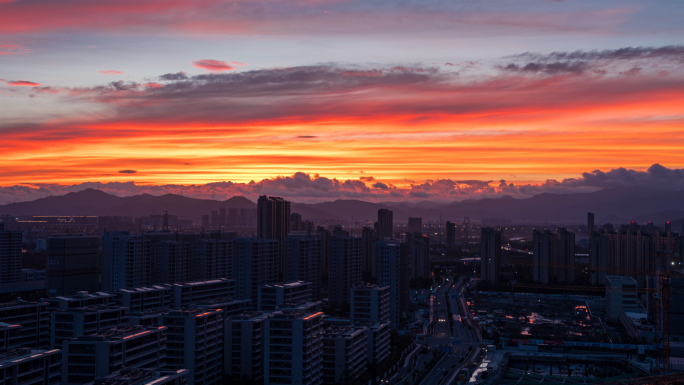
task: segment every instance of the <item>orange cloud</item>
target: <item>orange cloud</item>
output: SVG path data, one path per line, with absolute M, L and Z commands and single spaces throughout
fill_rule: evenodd
M 124 74 L 124 72 L 115 70 L 100 70 L 99 73 L 109 75 L 117 75 Z
M 1 79 L 0 80 L 1 81 L 10 86 L 29 87 L 38 87 L 42 85 L 39 83 L 24 80 L 6 81 L 5 81 Z
M 208 59 L 204 59 L 202 60 L 193 61 L 192 64 L 195 67 L 207 70 L 211 72 L 219 72 L 231 70 L 236 69 L 226 63 L 227 62 Z
M 3 140 L 0 144 L 1 187 L 25 183 L 77 184 L 95 180 L 110 182 L 132 180 L 148 184 L 203 184 L 223 180 L 241 184 L 302 172 L 340 181 L 361 181 L 372 191 L 391 193 L 395 189 L 410 189 L 416 197 L 449 190 L 447 181 L 436 185 L 430 181 L 451 180 L 461 196 L 496 193 L 504 190 L 535 192 L 549 180 L 573 179 L 589 170 L 632 169 L 644 173 L 647 166 L 658 163 L 683 168 L 684 122 L 680 106 L 684 104 L 684 82 L 678 72 L 663 78 L 656 67 L 639 58 L 642 70 L 638 76 L 621 76 L 619 68 L 611 73 L 502 70 L 486 76 L 465 79 L 455 73 L 431 67 L 346 68 L 333 65 L 283 68 L 191 76 L 181 73 L 159 76 L 160 85 L 118 81 L 95 87 L 58 89 L 39 87 L 26 92 L 36 96 L 99 107 L 96 116 L 84 108 L 82 116 L 72 115 L 44 122 L 34 121 L 29 117 L 3 125 Z M 363 175 L 353 170 L 363 170 L 375 179 L 358 180 Z M 145 170 L 134 174 L 120 175 L 122 169 Z M 349 76 L 355 71 L 375 76 Z

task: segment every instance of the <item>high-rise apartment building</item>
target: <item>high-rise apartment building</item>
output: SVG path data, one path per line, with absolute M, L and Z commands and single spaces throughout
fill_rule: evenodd
M 362 249 L 361 238 L 355 237 L 341 233 L 337 233 L 329 238 L 329 255 L 330 259 L 328 276 L 329 288 L 328 293 L 330 306 L 339 306 L 343 304 L 349 304 L 350 291 L 353 286 L 363 283 L 361 274 L 362 266 Z
M 609 265 L 609 244 L 607 235 L 593 230 L 590 234 L 589 247 L 590 283 L 593 285 L 605 285 L 607 272 L 611 270 L 614 267 Z
M 575 255 L 574 249 L 575 245 L 575 234 L 570 232 L 565 229 L 559 229 L 557 234 L 547 230 L 533 232 L 533 253 L 534 257 L 533 268 L 533 279 L 538 282 L 543 284 L 556 283 L 575 283 L 574 273 Z
M 322 243 L 320 237 L 301 235 L 291 235 L 286 238 L 284 246 L 285 247 L 284 282 L 291 282 L 302 281 L 311 283 L 311 291 L 313 298 L 317 299 L 321 297 L 322 287 Z
M 265 329 L 264 385 L 285 384 L 320 385 L 323 381 L 322 364 L 323 360 L 322 355 L 323 351 L 322 334 L 322 312 L 314 313 L 309 313 L 296 310 L 287 310 L 281 312 L 277 312 L 267 319 Z
M 446 246 L 447 250 L 451 251 L 455 250 L 456 234 L 456 224 L 452 222 L 448 221 L 446 223 L 446 227 L 445 231 L 446 235 Z
M 236 298 L 242 300 L 252 300 L 253 307 L 258 303 L 258 290 L 260 286 L 272 284 L 278 282 L 278 264 L 279 248 L 277 240 L 273 240 L 250 238 L 239 238 L 234 240 L 234 272 L 236 283 Z
M 498 281 L 499 271 L 502 261 L 502 253 L 501 249 L 502 241 L 502 236 L 501 232 L 490 228 L 481 228 L 481 245 L 480 249 L 481 265 L 481 279 L 486 280 L 495 285 Z
M 47 254 L 48 261 L 46 271 L 46 288 L 49 295 L 54 296 L 72 295 L 79 291 L 85 291 L 94 292 L 99 290 L 100 260 L 100 238 L 93 236 L 73 236 L 57 236 L 48 238 L 47 245 Z
M 316 237 L 320 239 L 321 243 L 321 253 L 322 257 L 321 270 L 322 282 L 328 281 L 328 277 L 330 261 L 329 252 L 329 240 L 331 236 L 331 232 L 327 229 L 323 227 L 318 226 L 316 230 Z
M 16 231 L 4 230 L 4 223 L 0 223 L 0 285 L 15 283 L 21 281 L 22 255 L 22 231 Z
M 165 332 L 167 340 L 166 361 L 166 367 L 173 369 L 186 369 L 190 372 L 186 376 L 188 385 L 210 385 L 220 383 L 223 376 L 223 356 L 224 338 L 223 334 L 224 328 L 222 311 L 218 309 L 206 311 L 202 309 L 189 309 L 187 310 L 175 310 L 162 316 L 163 325 L 167 328 Z
M 362 273 L 369 274 L 375 278 L 377 273 L 376 268 L 376 250 L 378 238 L 375 229 L 364 226 L 362 232 Z
M 594 213 L 589 212 L 587 215 L 587 233 L 591 234 L 595 229 L 595 224 L 594 217 L 595 217 Z
M 386 209 L 378 209 L 378 220 L 376 223 L 376 229 L 379 239 L 390 239 L 394 238 L 393 229 L 393 211 Z
M 102 239 L 102 290 L 107 291 L 114 291 L 125 288 L 143 287 L 152 284 L 152 253 L 150 240 L 146 240 L 141 236 L 131 236 L 129 232 L 105 232 Z
M 564 228 L 558 229 L 558 247 L 557 264 L 559 267 L 556 271 L 556 282 L 563 283 L 571 284 L 575 283 L 575 234 Z
M 407 245 L 392 241 L 378 241 L 377 253 L 378 285 L 389 286 L 390 290 L 390 319 L 392 328 L 398 328 L 402 319 L 408 314 L 409 308 L 409 280 L 408 249 Z
M 408 220 L 408 225 L 407 234 L 410 233 L 418 233 L 423 234 L 422 218 L 416 218 L 410 217 Z
M 389 322 L 390 318 L 390 287 L 367 284 L 354 286 L 351 293 L 351 315 L 350 320 L 352 325 L 361 324 L 373 324 L 378 322 L 385 323 Z
M 231 279 L 233 275 L 233 246 L 234 244 L 232 240 L 213 239 L 200 239 L 193 242 L 192 259 L 192 276 L 194 281 L 199 281 L 223 278 Z
M 278 254 L 279 258 L 278 271 L 281 277 L 283 272 L 284 241 L 290 231 L 291 212 L 290 211 L 290 202 L 278 197 L 269 197 L 265 195 L 259 197 L 257 204 L 257 237 L 262 240 L 277 240 L 279 249 Z
M 155 277 L 155 284 L 180 283 L 192 281 L 192 243 L 184 240 L 178 241 L 167 240 L 159 242 L 153 244 L 154 261 L 153 266 Z
M 557 248 L 557 236 L 548 230 L 540 231 L 535 230 L 533 233 L 533 280 L 542 284 L 550 284 L 553 275 L 551 272 L 553 268 L 551 265 L 554 261 L 554 255 Z
M 251 313 L 245 313 L 227 318 L 224 322 L 224 364 L 225 374 L 236 379 L 246 379 L 258 383 L 263 380 L 264 374 L 264 336 L 265 324 L 270 315 L 259 312 L 253 312 Z
M 305 231 L 304 226 L 304 222 L 302 219 L 302 215 L 298 213 L 291 213 L 290 218 L 290 231 L 294 232 Z
M 409 256 L 409 271 L 411 279 L 423 278 L 427 278 L 431 276 L 430 261 L 430 238 L 420 233 L 415 232 L 407 234 L 407 240 Z

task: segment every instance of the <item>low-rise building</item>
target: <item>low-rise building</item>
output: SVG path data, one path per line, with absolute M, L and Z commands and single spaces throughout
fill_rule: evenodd
M 326 329 L 323 335 L 323 382 L 330 384 L 347 384 L 352 382 L 356 379 L 364 372 L 367 367 L 368 359 L 368 353 L 367 332 L 365 327 L 353 328 L 354 327 L 342 328 L 333 328 Z
M 184 385 L 187 383 L 186 378 L 188 372 L 186 369 L 170 370 L 144 369 L 122 369 L 88 384 L 89 385 Z
M 101 305 L 82 308 L 57 311 L 51 313 L 50 345 L 51 349 L 62 349 L 62 342 L 68 339 L 97 333 L 129 324 L 126 307 Z
M 221 278 L 216 280 L 190 282 L 169 284 L 165 285 L 171 289 L 171 308 L 177 310 L 202 302 L 220 300 L 224 301 L 235 299 L 235 280 L 229 279 Z
M 0 351 L 0 385 L 59 385 L 61 378 L 61 364 L 62 352 L 59 350 L 46 351 L 42 350 L 35 350 L 28 348 L 18 348 Z
M 390 355 L 390 330 L 389 323 L 374 323 L 376 324 L 369 325 L 366 330 L 367 336 L 368 350 L 367 348 L 369 365 L 375 365 L 385 360 Z
M 637 293 L 637 283 L 634 278 L 627 276 L 614 276 L 608 275 L 606 278 L 606 307 L 608 319 L 614 322 L 618 321 L 623 312 L 640 312 L 641 308 L 638 302 Z
M 44 301 L 38 302 L 29 302 L 18 299 L 17 301 L 0 304 L 0 322 L 6 323 L 12 325 L 21 325 L 21 337 L 19 342 L 19 346 L 40 349 L 48 349 L 50 342 L 50 313 L 48 310 L 48 303 Z
M 129 312 L 133 313 L 159 309 L 171 308 L 171 287 L 154 285 L 153 286 L 128 289 L 120 289 L 114 293 L 116 296 L 116 302 L 121 306 L 129 307 Z
M 258 302 L 258 310 L 263 311 L 272 311 L 285 304 L 304 303 L 311 301 L 312 297 L 311 282 L 296 282 L 284 283 L 278 284 L 266 285 L 259 287 Z
M 49 310 L 64 310 L 89 307 L 91 306 L 110 305 L 114 305 L 116 296 L 114 294 L 99 292 L 90 293 L 87 291 L 80 291 L 71 296 L 58 296 L 47 299 L 49 306 L 48 305 Z
M 223 312 L 224 318 L 230 316 L 242 314 L 249 311 L 251 308 L 251 300 L 217 300 L 213 301 L 202 301 L 197 303 L 196 306 L 197 308 L 206 309 L 221 309 Z
M 164 326 L 149 328 L 138 326 L 130 326 L 109 330 L 95 335 L 83 336 L 63 342 L 62 384 L 84 384 L 106 376 L 124 368 L 160 368 L 166 366 L 166 338 Z
M 21 325 L 11 325 L 6 323 L 0 322 L 0 349 L 7 349 L 16 348 L 20 347 L 21 333 Z

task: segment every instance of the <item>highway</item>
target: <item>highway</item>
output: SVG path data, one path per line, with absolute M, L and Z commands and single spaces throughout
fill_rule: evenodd
M 460 368 L 465 366 L 479 350 L 479 344 L 476 332 L 472 332 L 473 328 L 463 324 L 461 320 L 469 322 L 467 306 L 464 301 L 462 295 L 464 279 L 460 277 L 452 289 L 453 277 L 449 277 L 447 282 L 435 291 L 436 304 L 435 309 L 435 317 L 436 323 L 433 329 L 433 335 L 427 338 L 431 347 L 437 349 L 440 345 L 446 350 L 446 354 L 428 374 L 421 383 L 421 385 L 432 385 L 443 384 L 445 380 L 451 380 Z M 447 301 L 451 307 L 455 320 L 453 324 L 453 330 L 449 329 Z M 467 316 L 461 319 L 461 315 Z

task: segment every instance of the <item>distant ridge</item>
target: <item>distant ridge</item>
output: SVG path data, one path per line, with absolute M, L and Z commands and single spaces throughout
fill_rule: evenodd
M 4 205 L 0 205 L 0 214 L 25 215 L 94 215 L 98 216 L 111 215 L 120 215 L 142 216 L 161 213 L 166 209 L 173 215 L 184 217 L 196 217 L 221 208 L 256 208 L 256 204 L 243 196 L 236 196 L 224 201 L 191 198 L 173 194 L 167 194 L 160 196 L 144 194 L 127 197 L 119 197 L 94 189 L 87 189 L 82 191 L 69 193 L 62 196 L 52 196 L 31 201 Z
M 405 221 L 410 217 L 422 217 L 424 222 L 437 219 L 459 221 L 466 216 L 474 220 L 485 218 L 501 218 L 519 221 L 581 223 L 586 222 L 586 212 L 594 212 L 598 223 L 612 222 L 619 223 L 634 220 L 641 222 L 652 221 L 661 226 L 668 219 L 676 226 L 684 217 L 684 191 L 665 190 L 631 187 L 618 187 L 587 193 L 559 194 L 546 193 L 523 199 L 517 199 L 507 196 L 442 204 L 428 201 L 415 202 L 375 203 L 358 200 L 339 200 L 314 204 L 292 203 L 291 211 L 300 213 L 304 219 L 338 219 L 361 222 L 377 220 L 377 209 L 386 208 L 393 211 L 395 221 Z M 147 194 L 125 197 L 119 197 L 94 189 L 79 191 L 60 196 L 52 196 L 28 202 L 0 205 L 0 214 L 25 215 L 120 215 L 143 216 L 168 210 L 172 215 L 195 218 L 221 208 L 256 208 L 256 203 L 242 196 L 236 196 L 224 201 L 191 198 L 173 194 L 154 196 Z M 674 231 L 680 231 L 679 227 L 674 227 Z

